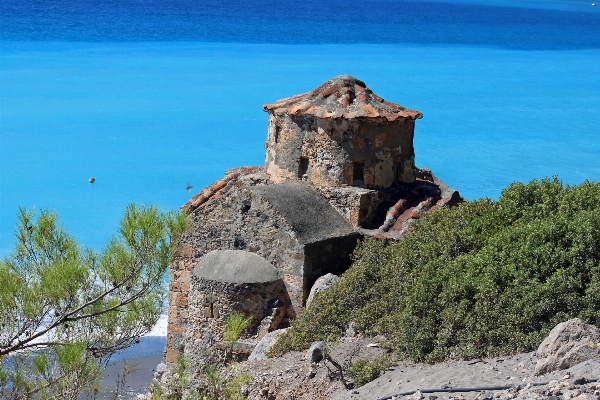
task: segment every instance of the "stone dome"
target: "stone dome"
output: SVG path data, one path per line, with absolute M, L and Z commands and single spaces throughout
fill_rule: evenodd
M 260 283 L 273 282 L 277 280 L 278 276 L 276 268 L 270 263 L 263 258 L 253 253 L 241 250 L 213 250 L 205 255 L 198 263 L 193 270 L 193 274 L 198 277 L 214 281 L 238 284 L 247 283 Z

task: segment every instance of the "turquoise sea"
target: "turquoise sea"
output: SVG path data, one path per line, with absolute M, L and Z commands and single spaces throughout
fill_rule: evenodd
M 128 202 L 153 203 L 166 210 L 178 208 L 204 186 L 221 177 L 226 168 L 263 164 L 268 119 L 261 105 L 308 90 L 337 75 L 350 74 L 362 80 L 379 96 L 425 114 L 415 127 L 416 165 L 431 168 L 436 175 L 469 199 L 484 197 L 497 198 L 506 184 L 557 175 L 569 185 L 600 178 L 600 9 L 586 0 L 464 0 L 460 1 L 348 0 L 285 2 L 278 0 L 235 1 L 151 0 L 3 0 L 0 4 L 0 257 L 13 249 L 17 208 L 56 209 L 67 229 L 85 245 L 100 248 L 115 231 L 121 214 Z

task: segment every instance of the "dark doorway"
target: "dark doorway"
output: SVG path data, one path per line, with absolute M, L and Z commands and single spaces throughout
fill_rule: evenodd
M 299 178 L 303 178 L 303 176 L 308 174 L 309 163 L 309 159 L 305 157 L 301 157 L 299 161 L 299 170 L 298 174 Z

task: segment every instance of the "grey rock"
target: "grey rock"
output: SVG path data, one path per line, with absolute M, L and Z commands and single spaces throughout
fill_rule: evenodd
M 331 273 L 322 276 L 316 280 L 311 289 L 308 297 L 306 301 L 307 308 L 313 300 L 317 293 L 323 292 L 328 289 L 336 282 L 340 279 L 338 276 Z
M 600 329 L 586 323 L 580 319 L 575 318 L 559 324 L 553 328 L 549 335 L 540 345 L 537 351 L 539 359 L 536 365 L 535 372 L 536 377 L 551 372 L 569 368 L 583 362 L 600 356 Z
M 307 358 L 310 363 L 317 363 L 321 361 L 324 357 L 326 353 L 326 348 L 327 344 L 323 341 L 312 342 L 311 346 L 307 352 Z
M 410 399 L 415 400 L 423 400 L 424 398 L 424 397 L 420 390 L 417 390 L 414 394 L 410 396 Z
M 493 400 L 494 398 L 494 392 L 488 391 L 486 391 L 481 393 L 478 395 L 477 400 Z
M 155 369 L 154 376 L 155 379 L 160 380 L 164 373 L 168 371 L 168 367 L 167 364 L 163 363 L 159 363 Z
M 581 393 L 581 391 L 577 389 L 575 390 L 568 390 L 563 393 L 563 398 L 566 399 L 570 399 L 579 396 Z
M 252 360 L 266 358 L 266 354 L 272 347 L 276 343 L 279 338 L 287 329 L 280 329 L 267 333 L 256 346 L 250 355 L 248 360 Z
M 350 322 L 347 327 L 345 331 L 344 336 L 348 338 L 352 338 L 356 336 L 357 333 L 354 328 L 355 326 L 354 322 Z

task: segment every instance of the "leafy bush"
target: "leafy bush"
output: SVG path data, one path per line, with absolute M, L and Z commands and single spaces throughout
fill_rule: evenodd
M 600 327 L 600 183 L 590 182 L 569 188 L 556 178 L 509 185 L 497 201 L 483 199 L 432 212 L 420 219 L 402 241 L 393 243 L 370 239 L 366 240 L 355 250 L 355 263 L 332 288 L 318 296 L 312 304 L 300 314 L 290 330 L 281 337 L 271 353 L 304 348 L 315 340 L 335 340 L 340 337 L 348 323 L 353 321 L 358 330 L 368 335 L 384 334 L 398 356 L 418 361 L 433 362 L 451 357 L 467 359 L 534 350 L 557 322 L 576 317 Z
M 363 360 L 358 360 L 352 364 L 347 373 L 348 376 L 354 379 L 354 386 L 359 387 L 379 377 L 383 371 L 389 367 L 391 362 L 388 354 L 370 362 Z

